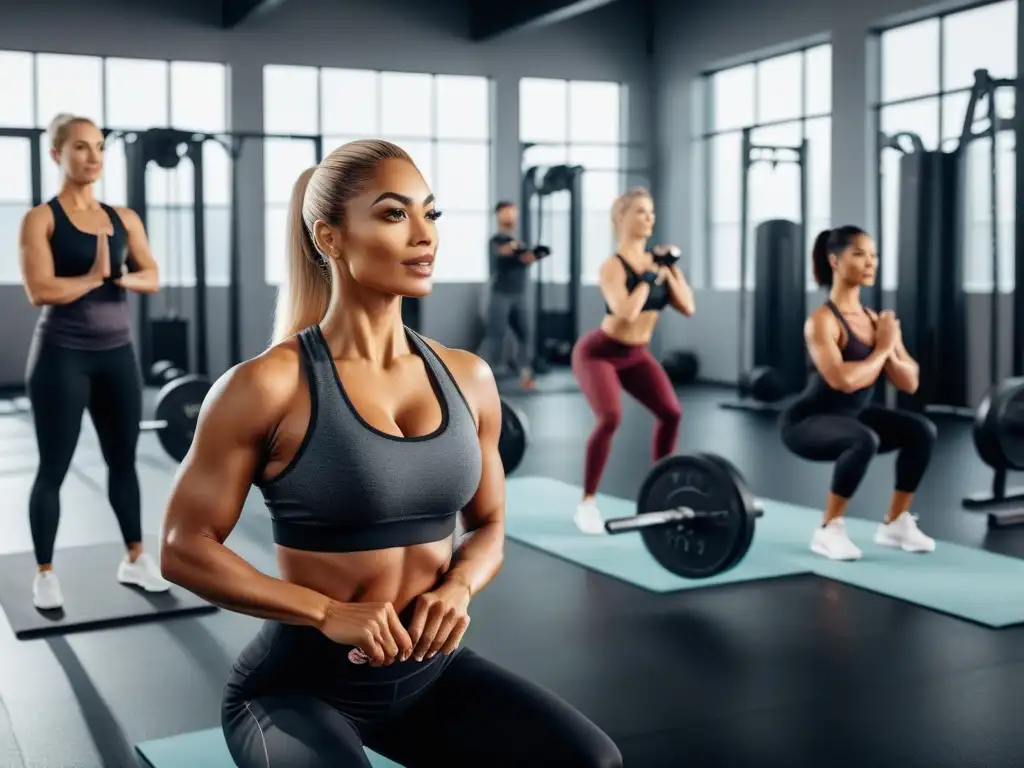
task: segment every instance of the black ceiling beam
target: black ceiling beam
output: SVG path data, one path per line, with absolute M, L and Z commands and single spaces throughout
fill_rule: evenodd
M 481 42 L 513 31 L 558 23 L 609 4 L 616 0 L 506 0 L 502 3 L 491 0 L 474 0 L 471 5 L 470 33 L 472 41 Z
M 246 20 L 259 16 L 283 4 L 287 0 L 222 0 L 222 29 L 233 29 Z

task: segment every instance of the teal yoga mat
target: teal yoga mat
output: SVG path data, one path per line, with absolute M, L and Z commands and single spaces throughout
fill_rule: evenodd
M 754 542 L 744 561 L 730 571 L 708 579 L 686 580 L 669 573 L 653 559 L 644 546 L 639 535 L 594 536 L 580 533 L 571 519 L 581 496 L 581 488 L 567 483 L 542 477 L 512 478 L 506 482 L 506 533 L 512 539 L 599 572 L 654 592 L 670 592 L 809 573 L 810 567 L 778 556 L 774 550 L 762 545 L 760 520 Z M 598 495 L 598 505 L 605 518 L 632 516 L 636 514 L 636 503 L 615 497 Z
M 140 743 L 136 748 L 150 768 L 235 768 L 235 764 L 228 751 L 221 728 L 213 728 L 205 730 L 181 734 Z M 373 768 L 403 768 L 398 764 L 366 749 L 370 763 Z
M 582 492 L 578 486 L 541 477 L 520 477 L 506 481 L 508 538 L 654 592 L 671 592 L 799 574 L 812 573 L 987 626 L 999 628 L 1024 623 L 1024 561 L 968 547 L 940 541 L 932 554 L 911 554 L 873 544 L 877 522 L 847 518 L 848 533 L 865 554 L 858 562 L 833 562 L 809 552 L 810 537 L 821 520 L 821 511 L 763 498 L 764 516 L 758 520 L 755 539 L 746 558 L 733 570 L 710 579 L 686 582 L 661 568 L 647 552 L 638 535 L 592 536 L 578 532 L 571 519 Z M 636 515 L 635 502 L 600 494 L 597 502 L 605 518 Z

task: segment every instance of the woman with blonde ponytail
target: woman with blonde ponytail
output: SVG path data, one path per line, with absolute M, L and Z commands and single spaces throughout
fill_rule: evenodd
M 595 725 L 554 695 L 459 646 L 469 622 L 468 604 L 501 569 L 504 539 L 504 474 L 498 448 L 502 409 L 493 376 L 483 361 L 468 352 L 448 349 L 402 325 L 401 299 L 429 295 L 437 242 L 435 199 L 410 157 L 394 144 L 374 139 L 345 144 L 300 177 L 292 191 L 288 283 L 280 293 L 271 348 L 220 377 L 204 404 L 190 452 L 179 471 L 164 515 L 162 561 L 165 577 L 221 607 L 268 620 L 231 669 L 222 706 L 222 725 L 230 753 L 239 767 L 367 765 L 363 745 L 403 765 L 483 765 L 501 761 L 516 765 L 622 766 L 616 746 Z M 272 517 L 280 578 L 262 574 L 224 546 L 253 483 L 261 490 Z M 467 535 L 456 548 L 453 535 L 459 512 Z
M 623 388 L 656 416 L 652 448 L 654 462 L 674 452 L 681 418 L 681 407 L 667 374 L 647 348 L 663 308 L 670 306 L 688 318 L 695 312 L 694 295 L 677 264 L 680 250 L 674 246 L 658 246 L 648 251 L 646 245 L 652 234 L 655 219 L 653 199 L 645 188 L 632 188 L 613 202 L 611 216 L 618 252 L 601 265 L 599 284 L 606 303 L 606 314 L 599 327 L 579 339 L 572 352 L 573 372 L 596 417 L 586 448 L 583 495 L 573 517 L 578 528 L 585 533 L 604 534 L 603 518 L 596 505 L 596 493 L 610 452 L 612 439 L 621 418 L 620 396 Z
M 303 209 L 306 191 L 310 180 L 316 170 L 316 166 L 304 170 L 294 185 L 289 206 L 288 227 L 288 274 L 284 286 L 279 290 L 275 313 L 273 343 L 277 344 L 305 328 L 319 323 L 325 315 L 331 298 L 331 276 L 326 264 L 319 255 L 303 218 Z
M 84 411 L 89 412 L 108 466 L 108 494 L 127 552 L 117 564 L 116 577 L 120 583 L 153 592 L 165 592 L 171 586 L 161 578 L 156 561 L 142 549 L 141 498 L 135 462 L 142 408 L 142 383 L 133 342 L 127 291 L 149 295 L 159 290 L 159 273 L 140 217 L 129 208 L 108 206 L 95 198 L 95 186 L 104 168 L 105 136 L 90 118 L 60 113 L 49 125 L 50 157 L 62 172 L 58 195 L 27 212 L 20 228 L 20 265 L 25 292 L 31 304 L 40 310 L 26 365 L 26 384 L 38 446 L 39 463 L 29 500 L 28 511 L 37 566 L 33 587 L 33 605 L 44 611 L 60 609 L 65 602 L 55 568 L 54 546 L 60 522 L 60 492 L 78 443 Z

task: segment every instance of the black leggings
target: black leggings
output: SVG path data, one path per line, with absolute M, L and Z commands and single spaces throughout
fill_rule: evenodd
M 27 368 L 27 391 L 31 403 L 39 455 L 39 465 L 29 502 L 29 514 L 36 559 L 39 565 L 51 565 L 60 516 L 60 490 L 77 447 L 84 410 L 89 411 L 108 470 L 108 495 L 126 545 L 141 542 L 141 509 L 139 485 L 135 462 L 142 406 L 142 386 L 133 347 L 129 345 L 102 351 L 74 350 L 37 341 L 30 353 Z
M 783 419 L 782 438 L 786 446 L 797 455 L 813 461 L 835 461 L 835 466 L 831 488 L 832 493 L 844 499 L 851 498 L 864 476 L 874 455 L 899 450 L 896 465 L 896 491 L 915 493 L 928 465 L 936 438 L 936 429 L 931 421 L 916 413 L 879 407 L 867 407 L 856 415 L 819 414 Z
M 267 622 L 235 663 L 225 690 L 221 719 L 228 748 L 238 768 L 370 768 L 363 746 L 408 768 L 478 768 L 482 766 L 565 766 L 569 768 L 621 768 L 623 759 L 613 741 L 594 724 L 556 695 L 462 648 L 448 658 L 440 654 L 421 663 L 413 659 L 378 668 L 352 663 L 348 657 L 352 647 L 335 644 L 315 629 Z

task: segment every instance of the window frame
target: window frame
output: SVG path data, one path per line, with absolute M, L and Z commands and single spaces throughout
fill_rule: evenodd
M 711 187 L 714 182 L 714 140 L 719 137 L 732 135 L 741 136 L 744 130 L 756 131 L 765 128 L 798 123 L 800 127 L 800 142 L 808 140 L 807 122 L 816 120 L 833 119 L 833 97 L 830 89 L 828 112 L 807 111 L 808 93 L 808 51 L 827 46 L 834 53 L 832 41 L 819 39 L 767 55 L 763 55 L 704 71 L 700 75 L 704 129 L 693 138 L 700 144 L 703 166 L 703 177 L 707 191 L 706 202 L 701 203 L 702 214 L 701 231 L 702 247 L 694 252 L 701 254 L 703 263 L 699 266 L 702 278 L 700 287 L 718 291 L 741 291 L 745 286 L 747 291 L 755 289 L 755 269 L 749 269 L 746 282 L 741 274 L 736 285 L 721 285 L 717 283 L 713 260 L 714 241 L 713 232 L 715 226 L 713 206 L 714 192 Z M 760 68 L 762 63 L 799 53 L 801 61 L 801 106 L 799 116 L 760 122 Z M 748 125 L 721 130 L 711 127 L 715 108 L 713 78 L 719 73 L 747 66 L 754 66 L 754 90 L 753 121 Z M 803 221 L 799 223 L 805 230 L 805 244 L 808 249 L 814 235 Z M 830 182 L 832 171 L 832 156 L 827 157 Z M 813 282 L 808 280 L 807 291 L 815 289 Z M 834 68 L 834 62 L 830 70 L 830 79 Z M 738 187 L 744 189 L 741 178 Z M 741 269 L 741 258 L 736 270 Z M 736 222 L 737 227 L 743 222 Z
M 106 133 L 126 133 L 143 130 L 137 126 L 117 126 L 109 124 L 108 73 L 108 61 L 112 59 L 154 62 L 166 65 L 168 123 L 173 121 L 173 64 L 178 63 L 192 63 L 218 66 L 224 69 L 224 96 L 225 132 L 231 132 L 230 78 L 231 68 L 228 62 L 219 60 L 177 59 L 162 57 L 141 57 L 137 56 L 80 54 L 46 49 L 23 50 L 4 47 L 4 51 L 31 56 L 32 68 L 31 94 L 32 100 L 32 126 L 10 126 L 14 130 L 24 129 L 38 132 L 41 137 L 40 162 L 46 162 L 47 146 L 45 139 L 45 125 L 40 125 L 45 117 L 47 122 L 54 117 L 40 115 L 38 94 L 40 86 L 38 62 L 40 56 L 75 56 L 99 61 L 100 118 L 98 127 Z M 193 287 L 196 279 L 185 274 L 181 280 L 177 280 L 175 274 L 164 274 L 161 279 L 164 285 L 179 287 Z M 192 211 L 192 204 L 175 203 L 171 204 L 157 203 L 149 205 L 149 209 L 158 209 L 168 212 L 173 209 Z M 212 287 L 227 287 L 231 277 L 211 278 L 208 269 L 207 284 Z M 206 203 L 206 210 L 230 208 L 230 199 L 227 203 Z M 0 281 L 0 285 L 20 284 L 20 278 L 15 282 Z
M 987 6 L 1000 4 L 1006 0 L 980 0 L 968 4 L 916 17 L 904 19 L 895 23 L 873 27 L 869 32 L 876 54 L 875 76 L 872 91 L 876 98 L 868 105 L 875 137 L 882 137 L 883 112 L 887 108 L 921 102 L 934 99 L 937 103 L 936 134 L 938 138 L 936 149 L 941 151 L 947 143 L 959 139 L 959 130 L 956 137 L 944 139 L 945 117 L 943 106 L 945 97 L 971 93 L 973 86 L 949 89 L 945 88 L 946 28 L 946 19 Z M 931 20 L 938 22 L 937 68 L 938 90 L 888 101 L 881 98 L 885 69 L 882 40 L 886 33 Z M 880 254 L 889 247 L 890 233 L 884 231 L 885 219 L 884 180 L 882 174 L 883 159 L 885 150 L 878 146 L 875 140 L 876 158 L 871 173 L 875 197 L 876 237 Z M 967 265 L 962 265 L 964 282 L 961 289 L 966 293 L 991 294 L 993 286 L 969 282 Z M 889 286 L 884 285 L 887 277 L 886 266 L 882 266 L 882 279 L 879 284 L 882 291 L 898 291 L 898 278 Z M 892 270 L 898 269 L 896 262 L 890 261 L 887 266 Z M 1007 290 L 1013 293 L 1017 277 Z M 1012 0 L 1017 3 L 1017 13 L 1021 12 L 1020 0 Z M 1015 34 L 1016 44 L 1021 45 Z
M 440 144 L 484 147 L 488 158 L 487 177 L 487 198 L 479 208 L 469 209 L 452 207 L 441 202 L 443 211 L 461 215 L 468 214 L 490 215 L 495 197 L 495 150 L 493 113 L 494 99 L 494 78 L 488 75 L 467 75 L 460 73 L 371 68 L 367 67 L 341 67 L 318 65 L 302 65 L 302 68 L 314 70 L 316 74 L 316 120 L 319 130 L 317 134 L 288 136 L 277 134 L 264 134 L 269 138 L 273 137 L 314 140 L 317 144 L 318 163 L 335 146 L 334 141 L 344 142 L 368 137 L 364 135 L 353 135 L 324 130 L 323 115 L 323 71 L 328 70 L 354 71 L 374 74 L 376 93 L 374 121 L 377 127 L 373 135 L 400 144 L 406 142 L 430 145 L 430 165 L 436 180 Z M 487 139 L 474 139 L 439 136 L 437 79 L 444 77 L 471 77 L 483 80 L 487 86 Z M 431 120 L 429 136 L 405 136 L 384 132 L 381 128 L 383 117 L 383 74 L 406 74 L 425 75 L 430 78 Z M 271 243 L 264 243 L 264 274 L 267 285 L 274 289 L 282 283 L 270 281 L 268 273 Z M 264 194 L 264 210 L 287 208 L 286 204 L 268 202 Z M 455 284 L 475 281 L 461 278 L 457 280 L 441 280 L 436 282 Z M 264 73 L 268 67 L 294 66 L 280 63 L 265 63 L 261 68 Z M 331 138 L 332 146 L 325 145 L 324 138 Z M 265 76 L 262 81 L 265 88 Z
M 618 80 L 594 80 L 579 78 L 562 78 L 526 76 L 518 78 L 517 97 L 520 111 L 523 99 L 522 85 L 525 80 L 558 82 L 565 85 L 564 113 L 566 136 L 564 141 L 541 140 L 524 140 L 520 134 L 520 175 L 524 174 L 530 167 L 548 167 L 541 163 L 528 163 L 528 152 L 533 148 L 558 149 L 564 152 L 566 163 L 576 164 L 570 159 L 574 149 L 614 149 L 617 157 L 615 167 L 598 166 L 587 169 L 602 174 L 616 174 L 619 193 L 625 192 L 630 178 L 642 177 L 650 180 L 650 168 L 632 166 L 628 160 L 633 153 L 648 154 L 648 145 L 630 140 L 628 113 L 628 83 Z M 589 83 L 612 84 L 616 86 L 619 102 L 618 128 L 619 138 L 616 142 L 598 141 L 575 141 L 571 140 L 572 110 L 571 88 L 573 83 Z M 598 275 L 587 273 L 588 260 L 584 251 L 581 266 L 581 285 L 594 286 L 598 284 Z M 610 217 L 610 209 L 594 207 L 588 207 L 584 198 L 581 202 L 583 238 L 588 214 L 600 213 Z M 543 282 L 559 285 L 566 285 L 568 277 L 552 276 Z M 568 211 L 564 205 L 549 205 L 545 213 L 563 213 Z M 535 211 L 523 211 L 521 215 L 535 215 Z M 521 134 L 521 123 L 516 130 Z M 612 227 L 609 220 L 609 234 Z

